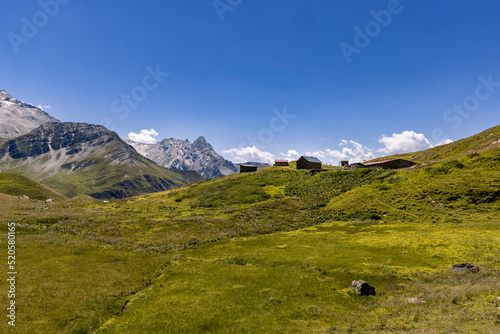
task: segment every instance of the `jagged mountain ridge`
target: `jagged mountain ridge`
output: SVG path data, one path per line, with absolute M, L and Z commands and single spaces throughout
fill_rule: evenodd
M 194 170 L 200 173 L 204 179 L 215 178 L 233 174 L 239 171 L 238 167 L 218 154 L 202 135 L 192 143 L 187 140 L 183 140 L 171 138 L 166 139 L 154 144 L 145 144 L 128 139 L 124 139 L 127 143 L 135 148 L 140 154 L 164 167 L 176 170 Z
M 237 165 L 253 165 L 258 167 L 258 169 L 265 167 L 270 166 L 270 164 L 261 162 L 253 162 L 250 161 L 240 164 Z
M 164 168 L 145 158 L 136 152 L 134 148 L 122 141 L 118 135 L 102 126 L 83 123 L 50 122 L 42 125 L 29 133 L 10 140 L 4 141 L 0 148 L 0 168 L 3 172 L 7 171 L 23 174 L 69 197 L 86 194 L 99 198 L 122 198 L 149 192 L 163 191 L 186 185 L 190 183 L 202 180 L 201 176 L 193 171 L 176 171 Z
M 60 122 L 56 118 L 52 117 L 41 109 L 13 98 L 10 94 L 3 90 L 0 90 L 0 138 L 14 138 L 25 134 L 45 123 L 50 122 Z

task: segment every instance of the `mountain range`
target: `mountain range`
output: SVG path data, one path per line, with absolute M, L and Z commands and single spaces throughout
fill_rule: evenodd
M 0 139 L 0 170 L 24 175 L 51 188 L 68 197 L 87 195 L 97 198 L 121 198 L 135 195 L 172 189 L 202 180 L 199 172 L 193 171 L 167 169 L 142 156 L 132 147 L 126 143 L 115 133 L 102 126 L 83 123 L 60 122 L 35 106 L 24 103 L 14 98 L 5 91 L 0 91 L 0 127 L 2 135 Z
M 187 140 L 182 140 L 171 138 L 166 139 L 154 144 L 147 144 L 125 139 L 124 141 L 135 148 L 140 154 L 162 166 L 170 169 L 179 170 L 194 170 L 200 173 L 204 179 L 215 178 L 236 173 L 240 170 L 238 166 L 220 156 L 206 140 L 202 135 L 192 143 Z

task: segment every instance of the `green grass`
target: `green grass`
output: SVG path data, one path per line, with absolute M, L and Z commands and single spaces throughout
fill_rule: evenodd
M 409 169 L 394 171 L 367 169 L 348 171 L 331 171 L 315 174 L 290 168 L 266 168 L 258 172 L 205 181 L 179 189 L 108 202 L 82 197 L 47 205 L 39 201 L 24 201 L 0 194 L 0 219 L 5 222 L 15 220 L 18 226 L 19 284 L 19 327 L 27 332 L 54 333 L 459 333 L 492 333 L 500 331 L 498 311 L 500 292 L 500 199 L 500 155 L 499 144 L 489 144 L 479 135 L 476 146 L 456 144 L 457 156 L 450 155 L 446 146 L 417 154 L 428 157 L 442 153 L 431 162 Z M 376 287 L 377 296 L 360 297 L 350 287 L 351 282 L 362 278 Z M 457 274 L 449 270 L 453 263 L 473 262 L 482 268 L 478 274 Z M 0 247 L 6 249 L 6 238 L 1 238 Z M 6 295 L 0 295 L 0 304 L 6 304 Z M 0 288 L 5 290 L 7 281 L 1 280 Z
M 61 200 L 66 198 L 64 196 L 24 176 L 12 173 L 7 173 L 3 172 L 5 173 L 0 173 L 0 193 L 6 194 L 18 197 L 22 195 L 25 195 L 32 199 L 45 200 L 51 198 L 57 200 Z
M 109 318 L 119 314 L 128 297 L 146 287 L 153 278 L 160 274 L 167 257 L 159 253 L 124 252 L 116 249 L 109 249 L 102 244 L 49 233 L 38 233 L 18 225 L 17 231 L 16 248 L 17 277 L 16 288 L 17 319 L 16 328 L 27 333 L 88 333 L 96 329 Z M 0 295 L 0 305 L 7 305 L 7 292 Z M 0 332 L 7 333 L 7 324 L 4 320 L 0 326 Z M 6 291 L 6 285 L 3 279 L 1 285 L 2 291 Z M 4 239 L 1 248 L 6 249 Z M 1 228 L 5 233 L 5 223 Z
M 179 256 L 152 285 L 151 289 L 134 297 L 126 312 L 109 320 L 97 333 L 159 333 L 168 327 L 174 333 L 262 333 L 313 333 L 346 332 L 354 328 L 358 333 L 377 332 L 383 330 L 399 332 L 415 331 L 424 333 L 441 332 L 469 333 L 476 329 L 491 333 L 499 330 L 497 309 L 500 283 L 497 279 L 500 267 L 500 221 L 496 219 L 486 226 L 469 222 L 446 231 L 438 225 L 348 223 L 332 222 L 293 232 L 236 240 L 221 244 L 190 249 Z M 359 297 L 350 287 L 351 280 L 364 279 L 376 287 L 377 297 Z M 471 260 L 483 269 L 477 274 L 457 274 L 449 271 L 451 264 Z M 418 298 L 418 303 L 409 302 L 409 298 Z

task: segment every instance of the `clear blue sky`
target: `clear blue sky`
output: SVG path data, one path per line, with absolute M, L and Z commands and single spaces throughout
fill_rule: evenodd
M 468 1 L 394 0 L 386 1 L 271 0 L 147 0 L 143 1 L 51 0 L 31 1 L 3 0 L 0 15 L 0 87 L 24 102 L 45 106 L 47 112 L 63 121 L 105 124 L 122 136 L 152 128 L 158 133 L 157 140 L 169 137 L 193 140 L 202 135 L 223 155 L 235 161 L 250 158 L 279 158 L 290 150 L 319 155 L 324 161 L 333 163 L 342 158 L 356 159 L 427 147 L 447 139 L 456 140 L 500 124 L 500 1 Z M 273 111 L 284 109 L 295 118 L 280 120 Z M 156 75 L 158 82 L 148 73 L 158 71 L 166 74 Z M 466 103 L 466 109 L 453 108 Z

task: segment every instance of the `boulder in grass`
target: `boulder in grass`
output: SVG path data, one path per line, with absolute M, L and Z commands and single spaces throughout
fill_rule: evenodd
M 372 286 L 363 280 L 361 280 L 355 281 L 357 280 L 353 281 L 351 285 L 353 289 L 360 293 L 361 296 L 365 296 L 376 295 L 375 291 L 375 287 Z
M 21 199 L 29 199 L 29 197 L 25 195 L 23 195 L 18 197 Z
M 474 264 L 470 263 L 464 263 L 460 264 L 453 264 L 450 270 L 460 272 L 473 272 L 475 273 L 479 271 L 480 270 L 478 266 Z
M 53 203 L 56 201 L 53 199 L 48 199 L 44 202 L 47 204 Z

